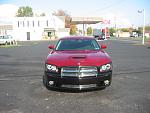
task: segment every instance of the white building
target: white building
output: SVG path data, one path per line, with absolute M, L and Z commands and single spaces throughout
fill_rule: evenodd
M 55 37 L 59 37 L 68 36 L 69 34 L 69 29 L 66 29 L 65 26 L 65 21 L 64 17 L 60 17 L 53 16 L 49 17 L 19 17 L 0 19 L 0 28 L 1 34 L 8 34 L 12 35 L 15 39 L 22 41 L 31 40 L 35 40 L 50 39 Z M 7 25 L 12 26 L 12 29 L 5 27 Z

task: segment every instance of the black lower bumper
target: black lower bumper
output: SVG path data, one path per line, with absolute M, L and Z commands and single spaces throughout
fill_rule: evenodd
M 49 73 L 45 72 L 44 78 L 46 82 L 47 87 L 52 88 L 70 89 L 84 90 L 85 89 L 92 89 L 103 88 L 107 87 L 111 84 L 112 72 L 108 72 L 104 74 L 100 75 L 96 77 L 81 77 L 83 78 L 75 77 L 63 77 L 55 75 L 53 75 Z

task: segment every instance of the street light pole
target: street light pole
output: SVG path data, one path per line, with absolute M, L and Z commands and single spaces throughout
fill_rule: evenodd
M 138 10 L 138 13 L 142 13 L 143 11 L 143 36 L 142 43 L 144 46 L 145 42 L 145 38 L 144 40 L 145 36 L 145 9 L 141 10 Z
M 143 39 L 142 44 L 144 45 L 145 32 L 145 9 L 143 9 L 143 17 L 144 15 L 143 19 L 144 17 L 143 22 L 144 20 L 143 25 Z

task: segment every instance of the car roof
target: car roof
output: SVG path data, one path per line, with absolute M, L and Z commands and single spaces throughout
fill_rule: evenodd
M 73 39 L 94 39 L 94 37 L 86 36 L 68 36 L 60 38 L 60 40 L 64 40 Z

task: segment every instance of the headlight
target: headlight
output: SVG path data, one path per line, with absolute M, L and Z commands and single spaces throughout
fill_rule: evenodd
M 100 68 L 100 72 L 105 72 L 111 70 L 112 70 L 112 64 L 110 63 L 111 64 L 106 64 L 101 66 Z
M 58 72 L 58 68 L 57 67 L 52 65 L 46 64 L 46 68 L 45 66 L 46 70 L 53 72 Z

